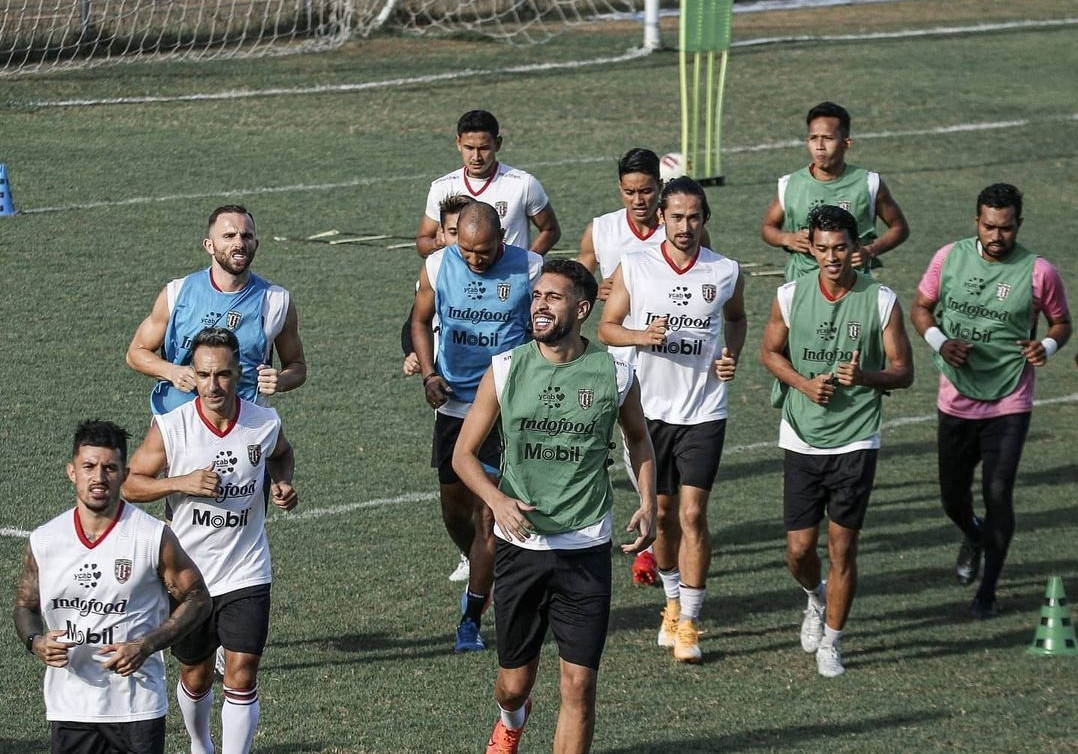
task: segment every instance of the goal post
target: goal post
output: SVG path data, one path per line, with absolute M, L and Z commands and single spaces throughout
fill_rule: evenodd
M 679 39 L 679 79 L 681 99 L 681 151 L 687 161 L 688 173 L 703 185 L 722 185 L 724 181 L 721 164 L 721 142 L 723 98 L 731 33 L 733 0 L 680 0 Z

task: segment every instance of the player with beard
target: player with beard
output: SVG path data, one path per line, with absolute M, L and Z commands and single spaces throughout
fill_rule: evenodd
M 591 312 L 598 288 L 592 273 L 575 261 L 549 260 L 533 289 L 530 313 L 534 340 L 495 357 L 482 379 L 456 445 L 452 463 L 463 481 L 493 512 L 497 542 L 494 584 L 499 664 L 495 693 L 500 715 L 488 741 L 487 754 L 516 753 L 531 707 L 530 693 L 536 680 L 541 649 L 548 627 L 553 631 L 560 655 L 561 702 L 552 750 L 564 754 L 589 751 L 594 730 L 597 674 L 609 622 L 611 584 L 612 489 L 607 470 L 613 431 L 619 422 L 629 450 L 641 500 L 626 530 L 636 535 L 633 543 L 622 545 L 624 553 L 638 553 L 654 539 L 655 494 L 654 458 L 639 400 L 639 389 L 631 367 L 581 336 L 580 328 Z M 478 456 L 483 441 L 499 419 L 505 444 L 503 474 L 497 487 L 488 477 Z
M 432 182 L 427 196 L 426 207 L 417 232 L 416 247 L 420 256 L 427 257 L 438 249 L 439 203 L 449 195 L 463 195 L 488 204 L 497 210 L 506 243 L 531 250 L 541 255 L 545 254 L 560 240 L 561 230 L 553 208 L 540 182 L 529 173 L 498 162 L 497 155 L 503 145 L 499 123 L 493 114 L 484 110 L 472 110 L 462 115 L 457 122 L 456 146 L 464 166 Z M 531 241 L 532 225 L 539 231 L 537 237 Z
M 959 583 L 964 586 L 976 581 L 984 555 L 984 572 L 969 611 L 977 619 L 991 618 L 998 612 L 996 589 L 1015 528 L 1014 487 L 1033 408 L 1035 370 L 1069 341 L 1073 329 L 1062 278 L 1050 263 L 1016 241 L 1022 221 L 1023 196 L 1014 185 L 999 183 L 983 188 L 976 201 L 976 235 L 939 248 L 921 280 L 911 308 L 911 322 L 934 351 L 933 359 L 940 372 L 938 395 L 938 473 L 943 510 L 964 535 L 954 569 Z M 977 463 L 982 463 L 983 519 L 975 515 L 971 488 Z M 1037 327 L 1042 313 L 1049 326 L 1043 339 L 1037 339 Z
M 241 345 L 242 376 L 237 390 L 242 398 L 265 405 L 268 396 L 294 389 L 306 382 L 307 368 L 298 329 L 298 313 L 288 291 L 255 275 L 250 269 L 259 246 L 252 215 L 241 205 L 228 205 L 216 208 L 209 217 L 207 235 L 202 244 L 211 259 L 209 268 L 174 280 L 161 290 L 148 317 L 140 324 L 128 348 L 126 358 L 129 367 L 158 380 L 150 396 L 153 414 L 165 413 L 195 398 L 196 377 L 191 366 L 192 340 L 205 327 L 223 327 L 235 333 Z M 281 368 L 272 367 L 274 350 Z

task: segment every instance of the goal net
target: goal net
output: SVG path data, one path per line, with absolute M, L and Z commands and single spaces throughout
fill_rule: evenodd
M 366 37 L 379 30 L 418 35 L 474 33 L 520 44 L 543 43 L 566 26 L 603 18 L 637 18 L 646 5 L 652 9 L 657 34 L 659 0 L 0 0 L 0 76 L 148 59 L 197 60 L 274 55 L 332 49 L 355 37 Z

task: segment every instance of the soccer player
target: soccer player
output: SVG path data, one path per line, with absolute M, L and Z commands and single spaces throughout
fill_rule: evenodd
M 163 651 L 210 615 L 211 602 L 203 577 L 166 525 L 121 499 L 121 487 L 127 473 L 127 431 L 108 421 L 85 421 L 76 428 L 67 474 L 75 489 L 76 505 L 32 532 L 16 590 L 14 620 L 20 642 L 47 665 L 44 684 L 46 715 L 51 724 L 51 751 L 59 754 L 89 752 L 140 752 L 162 754 L 165 744 L 165 718 L 168 702 Z
M 818 270 L 808 239 L 808 217 L 813 208 L 823 205 L 840 206 L 857 218 L 860 245 L 853 257 L 853 267 L 863 269 L 879 266 L 878 257 L 900 245 L 909 236 L 909 228 L 901 209 L 879 174 L 847 163 L 846 154 L 853 144 L 850 116 L 846 109 L 832 102 L 824 102 L 810 109 L 806 119 L 808 130 L 807 145 L 811 160 L 808 166 L 779 179 L 777 195 L 766 211 L 761 228 L 761 236 L 765 242 L 788 252 L 784 276 L 788 282 Z M 888 227 L 882 235 L 877 236 L 876 219 Z
M 666 598 L 657 644 L 674 649 L 674 657 L 681 662 L 698 662 L 702 656 L 697 625 L 704 599 L 711 554 L 707 514 L 708 500 L 721 460 L 727 414 L 726 383 L 734 378 L 747 327 L 743 297 L 743 281 L 738 263 L 701 245 L 701 234 L 711 212 L 702 186 L 684 176 L 665 185 L 660 196 L 660 212 L 666 235 L 658 254 L 646 251 L 626 255 L 617 269 L 599 327 L 600 341 L 611 346 L 635 346 L 643 409 L 657 461 L 658 522 L 654 553 Z
M 609 622 L 611 587 L 612 490 L 607 470 L 610 444 L 616 423 L 620 423 L 636 475 L 641 501 L 626 530 L 635 534 L 634 542 L 621 546 L 625 553 L 638 553 L 653 540 L 656 503 L 654 457 L 639 401 L 639 389 L 630 366 L 580 336 L 580 328 L 592 310 L 597 292 L 596 280 L 586 268 L 572 260 L 548 260 L 532 294 L 530 312 L 534 340 L 496 357 L 484 375 L 457 442 L 452 463 L 463 480 L 489 507 L 496 521 L 497 551 L 495 590 L 499 667 L 494 693 L 501 712 L 488 742 L 487 754 L 515 753 L 531 708 L 530 693 L 536 679 L 541 650 L 548 627 L 552 629 L 560 655 L 561 703 L 552 751 L 567 754 L 589 751 L 594 730 L 597 674 Z M 505 443 L 505 466 L 499 489 L 489 478 L 481 460 L 481 446 L 499 418 Z
M 493 356 L 523 343 L 528 337 L 531 286 L 541 270 L 542 257 L 523 248 L 505 244 L 496 208 L 483 202 L 470 202 L 458 212 L 457 243 L 436 252 L 424 261 L 414 305 L 412 337 L 421 368 L 426 403 L 436 410 L 431 465 L 437 469 L 443 518 L 451 538 L 461 552 L 469 554 L 470 572 L 453 651 L 478 651 L 486 648 L 480 634 L 482 612 L 487 603 L 493 579 L 494 539 L 492 517 L 488 508 L 463 483 L 452 467 L 453 448 L 480 381 Z M 480 456 L 489 473 L 497 475 L 501 463 L 500 438 L 496 430 L 484 441 Z M 431 329 L 435 316 L 441 325 L 436 353 Z
M 553 208 L 541 184 L 527 172 L 499 163 L 496 156 L 502 145 L 499 123 L 492 113 L 482 110 L 472 110 L 462 115 L 457 124 L 456 144 L 464 166 L 432 182 L 428 194 L 425 213 L 420 222 L 416 238 L 416 248 L 421 257 L 427 257 L 438 248 L 437 233 L 439 218 L 439 204 L 446 196 L 461 194 L 489 204 L 497 209 L 506 244 L 532 250 L 541 255 L 546 254 L 560 239 L 561 231 Z M 533 224 L 539 233 L 531 242 L 531 228 Z
M 760 361 L 778 380 L 792 388 L 783 405 L 778 444 L 785 450 L 783 495 L 788 569 L 807 594 L 808 603 L 801 626 L 801 646 L 815 655 L 819 674 L 831 678 L 844 673 L 839 644 L 856 589 L 858 536 L 864 520 L 873 483 L 880 439 L 883 393 L 912 384 L 914 372 L 910 346 L 897 297 L 891 290 L 856 272 L 853 263 L 859 243 L 856 218 L 841 208 L 825 205 L 810 213 L 808 235 L 818 272 L 779 287 L 764 334 Z M 827 531 L 829 572 L 827 581 L 821 579 L 821 561 L 817 551 L 820 523 L 826 513 L 829 520 Z
M 140 324 L 127 350 L 126 361 L 133 369 L 158 380 L 151 394 L 151 410 L 159 415 L 195 398 L 197 378 L 191 366 L 193 338 L 205 327 L 224 327 L 234 332 L 241 345 L 240 355 L 242 374 L 237 390 L 242 398 L 265 405 L 268 396 L 300 387 L 307 378 L 307 367 L 298 329 L 298 313 L 288 291 L 255 275 L 250 269 L 259 246 L 252 214 L 240 205 L 228 205 L 216 208 L 209 217 L 207 235 L 202 244 L 211 259 L 209 268 L 170 282 L 159 294 L 148 317 Z M 276 351 L 281 369 L 272 367 L 272 353 Z
M 1040 367 L 1071 338 L 1072 324 L 1062 278 L 1050 263 L 1016 241 L 1022 221 L 1022 194 L 1012 185 L 997 182 L 981 191 L 976 201 L 976 235 L 941 247 L 936 253 L 921 280 L 911 310 L 911 323 L 934 351 L 933 359 L 940 372 L 937 402 L 939 480 L 943 510 L 965 536 L 956 561 L 956 576 L 963 586 L 975 581 L 985 560 L 981 582 L 970 608 L 974 618 L 990 618 L 997 613 L 996 589 L 1015 527 L 1013 496 L 1018 466 L 1030 422 L 1034 393 L 1035 367 Z M 982 461 L 983 518 L 975 516 L 971 488 L 975 467 Z M 1043 340 L 1036 335 L 1041 314 L 1049 324 Z
M 271 564 L 265 528 L 266 510 L 264 485 L 269 484 L 269 501 L 282 510 L 292 510 L 299 501 L 293 485 L 294 455 L 275 410 L 241 399 L 236 392 L 240 377 L 240 344 L 232 332 L 223 328 L 207 328 L 193 338 L 191 366 L 196 378 L 197 399 L 155 418 L 146 437 L 132 458 L 130 474 L 123 492 L 133 502 L 147 502 L 168 496 L 175 511 L 171 526 L 204 575 L 214 604 L 211 617 L 171 649 L 181 664 L 177 698 L 191 742 L 191 754 L 208 754 L 215 750 L 210 734 L 215 650 L 224 646 L 224 702 L 222 710 L 221 754 L 247 754 L 260 716 L 257 675 L 269 627 Z

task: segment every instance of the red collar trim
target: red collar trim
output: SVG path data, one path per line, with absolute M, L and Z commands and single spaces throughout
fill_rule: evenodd
M 826 289 L 823 283 L 822 274 L 817 278 L 820 292 L 828 302 L 834 303 L 840 300 L 853 289 L 847 289 L 836 296 L 832 296 Z
M 651 238 L 658 230 L 662 226 L 658 223 L 653 227 L 649 229 L 647 233 L 642 235 L 637 229 L 630 218 L 630 214 L 627 209 L 625 212 L 625 219 L 628 226 L 632 233 L 641 241 L 645 241 Z
M 467 167 L 462 168 L 463 181 L 468 192 L 473 196 L 479 196 L 488 188 L 497 176 L 499 171 L 500 165 L 496 160 L 491 174 L 478 190 L 474 189 L 469 179 Z
M 241 403 L 239 396 L 236 396 L 236 408 L 235 413 L 230 422 L 223 431 L 219 431 L 216 427 L 207 417 L 203 411 L 200 397 L 196 397 L 195 402 L 196 410 L 205 427 L 218 437 L 224 437 L 228 435 L 236 425 L 240 417 Z
M 235 291 L 225 291 L 219 287 L 214 278 L 212 271 L 212 266 L 207 271 L 211 287 L 216 291 L 228 295 L 233 295 L 239 293 L 245 289 L 252 281 L 249 276 L 245 285 L 241 288 Z
M 698 247 L 696 254 L 692 258 L 689 263 L 685 268 L 679 268 L 666 252 L 667 241 L 663 241 L 660 246 L 661 254 L 669 266 L 676 274 L 680 275 L 688 273 L 695 265 L 699 257 L 700 248 Z
M 121 499 L 115 516 L 109 525 L 95 541 L 92 541 L 87 538 L 79 517 L 77 505 L 73 511 L 74 517 L 74 524 L 77 536 L 81 543 L 88 549 L 93 549 L 102 543 L 117 524 L 119 519 L 123 513 L 126 502 Z

